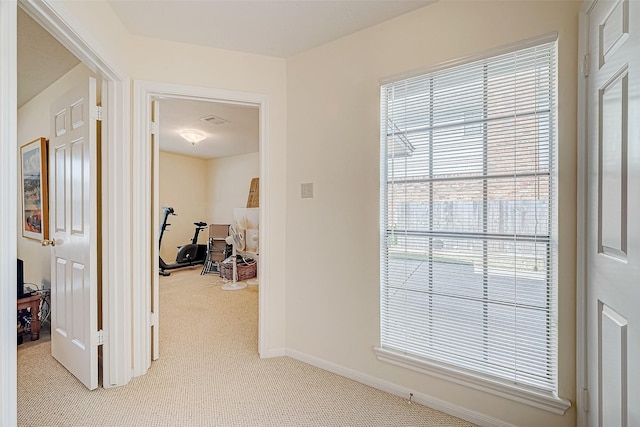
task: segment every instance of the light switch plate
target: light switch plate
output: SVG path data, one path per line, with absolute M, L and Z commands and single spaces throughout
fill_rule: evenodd
M 301 198 L 312 198 L 314 197 L 313 192 L 313 183 L 302 183 L 301 186 Z

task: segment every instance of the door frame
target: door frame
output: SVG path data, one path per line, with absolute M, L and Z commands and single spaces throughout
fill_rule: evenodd
M 595 4 L 597 0 L 584 0 L 579 13 L 578 57 L 579 65 L 578 69 L 577 132 L 578 141 L 577 158 L 577 231 L 576 254 L 576 384 L 576 397 L 577 425 L 587 425 L 588 415 L 588 392 L 589 388 L 587 370 L 588 366 L 587 317 L 587 286 L 586 265 L 587 253 L 586 242 L 587 222 L 588 178 L 587 174 L 588 160 L 587 153 L 588 123 L 587 116 L 588 84 L 587 76 L 589 64 L 587 57 L 589 42 L 588 38 L 589 30 L 589 23 L 588 14 Z
M 268 304 L 270 263 L 273 258 L 263 249 L 269 247 L 270 235 L 269 230 L 273 228 L 269 215 L 269 197 L 271 186 L 268 170 L 268 151 L 267 116 L 268 96 L 262 94 L 236 91 L 207 87 L 202 87 L 137 80 L 133 84 L 133 123 L 134 129 L 133 164 L 137 165 L 133 172 L 133 212 L 156 212 L 151 222 L 157 226 L 159 222 L 157 210 L 152 206 L 153 200 L 158 200 L 157 188 L 154 184 L 152 164 L 157 164 L 157 150 L 153 152 L 150 144 L 151 124 L 151 101 L 155 99 L 178 98 L 209 102 L 220 102 L 233 104 L 254 106 L 259 108 L 259 140 L 260 186 L 259 191 L 260 221 L 260 266 L 258 274 L 259 283 L 258 350 L 260 357 L 270 357 L 266 320 Z M 149 227 L 149 218 L 144 215 L 137 215 L 132 218 L 133 242 L 133 253 L 143 254 L 144 259 L 133 265 L 133 283 L 150 283 L 152 286 L 138 286 L 133 288 L 133 301 L 134 313 L 133 317 L 134 375 L 143 375 L 150 366 L 152 357 L 151 340 L 151 327 L 155 320 L 151 313 L 152 288 L 158 289 L 159 278 L 157 273 L 159 252 L 156 242 L 156 228 Z
M 130 225 L 131 209 L 129 179 L 131 175 L 130 158 L 130 79 L 127 74 L 113 66 L 85 28 L 80 27 L 61 2 L 46 0 L 20 0 L 20 7 L 88 67 L 102 78 L 103 84 L 102 102 L 103 106 L 102 195 L 102 210 L 103 214 L 101 258 L 103 286 L 103 320 L 104 340 L 103 351 L 104 387 L 126 384 L 131 378 L 130 311 L 131 263 L 136 261 L 126 257 L 131 246 Z M 4 95 L 0 100 L 0 192 L 3 205 L 10 208 L 3 211 L 0 229 L 0 267 L 9 272 L 8 279 L 15 280 L 16 266 L 11 260 L 16 258 L 17 246 L 17 108 L 17 14 L 18 0 L 0 1 L 0 43 L 2 47 L 0 57 L 0 87 Z M 2 401 L 2 423 L 15 424 L 17 415 L 15 332 L 15 318 L 11 314 L 16 305 L 15 293 L 6 285 L 0 291 L 0 338 L 3 344 L 0 351 L 0 397 Z
M 0 210 L 0 270 L 6 280 L 0 281 L 0 346 L 0 425 L 17 425 L 17 384 L 16 349 L 16 318 L 14 310 L 16 306 L 16 294 L 15 287 L 9 285 L 16 282 L 16 263 L 12 260 L 17 257 L 17 187 L 18 183 L 17 178 L 18 169 L 17 164 L 17 93 L 16 89 L 17 77 L 17 7 L 15 1 L 0 1 L 0 91 L 3 95 L 0 99 L 0 203 L 10 208 Z
M 104 340 L 102 352 L 103 368 L 103 387 L 111 387 L 126 384 L 131 378 L 130 310 L 125 309 L 130 306 L 131 263 L 136 261 L 126 257 L 131 247 L 131 237 L 129 231 L 131 205 L 129 179 L 131 174 L 130 159 L 130 125 L 129 121 L 130 103 L 130 79 L 127 74 L 112 65 L 84 28 L 80 27 L 61 3 L 37 0 L 20 0 L 21 7 L 85 65 L 102 78 L 102 100 L 103 112 L 101 165 L 102 171 L 101 207 L 102 213 L 102 245 L 99 249 L 98 263 L 102 270 L 102 325 Z

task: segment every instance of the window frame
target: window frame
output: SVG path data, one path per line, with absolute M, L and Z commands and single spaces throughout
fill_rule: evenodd
M 492 378 L 477 372 L 434 360 L 428 360 L 391 349 L 380 346 L 373 347 L 378 360 L 425 374 L 542 409 L 553 413 L 562 414 L 571 406 L 571 402 L 558 396 L 557 372 L 555 390 L 551 392 Z M 445 63 L 432 68 L 403 74 L 381 81 L 381 89 L 386 85 L 421 75 L 432 74 L 439 71 L 552 42 L 557 42 L 559 36 L 555 33 L 492 50 L 479 55 Z M 380 163 L 380 213 L 381 225 L 380 229 L 381 307 L 381 329 L 382 323 L 383 284 L 386 259 L 384 249 L 387 236 L 386 223 L 388 203 L 387 187 L 388 183 L 387 156 L 381 150 Z M 555 251 L 556 256 L 551 259 L 555 265 L 551 267 L 557 273 L 557 165 L 549 165 L 550 173 L 553 177 L 553 187 L 549 190 L 556 201 L 554 214 L 556 227 L 549 223 L 549 238 L 547 244 L 548 251 Z M 556 105 L 552 107 L 555 115 L 555 134 L 551 149 L 555 150 L 555 155 L 550 158 L 557 158 L 557 89 L 558 73 L 556 72 L 555 81 Z M 387 124 L 380 122 L 381 141 L 386 137 Z M 552 286 L 556 296 L 558 284 L 556 277 Z M 410 142 L 401 141 L 410 152 Z M 381 95 L 381 108 L 386 108 L 383 97 Z M 487 144 L 486 135 L 483 135 L 483 145 Z M 381 118 L 385 117 L 381 110 Z M 464 127 L 465 135 L 468 130 Z M 555 308 L 557 312 L 557 298 Z M 484 199 L 486 204 L 486 193 Z M 559 360 L 560 355 L 556 353 Z

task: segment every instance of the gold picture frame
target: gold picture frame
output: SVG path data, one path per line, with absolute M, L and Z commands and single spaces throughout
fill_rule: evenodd
M 21 171 L 22 207 L 22 237 L 41 241 L 49 238 L 48 222 L 48 166 L 48 146 L 46 138 L 41 137 L 23 145 L 20 148 Z

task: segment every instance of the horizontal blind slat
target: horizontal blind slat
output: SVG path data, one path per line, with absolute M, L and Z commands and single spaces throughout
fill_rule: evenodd
M 556 230 L 554 176 L 556 49 L 554 42 L 385 85 L 381 89 L 381 128 L 383 187 L 381 265 L 381 346 L 390 348 L 533 387 L 555 391 L 557 374 L 557 331 L 552 233 Z

